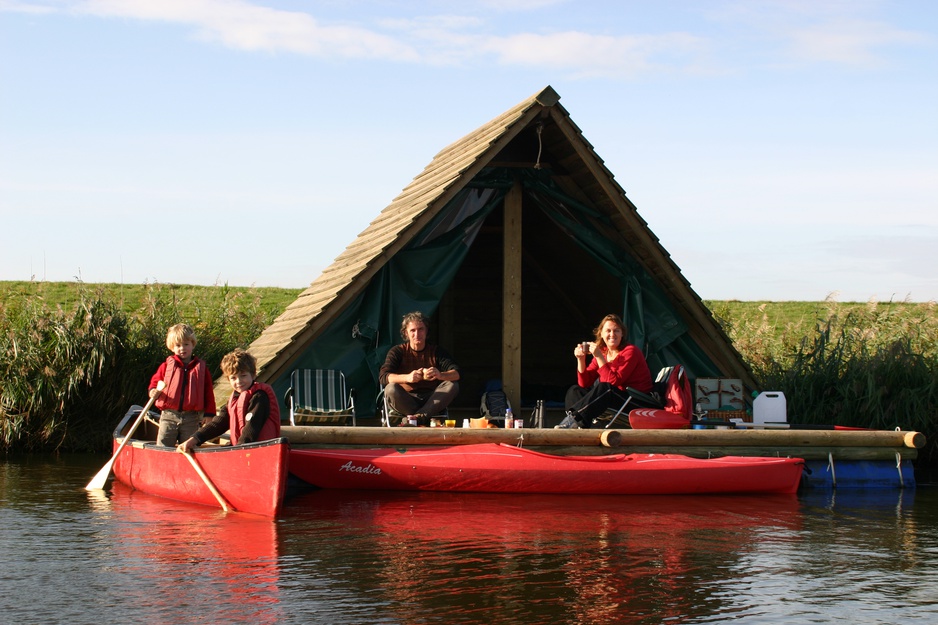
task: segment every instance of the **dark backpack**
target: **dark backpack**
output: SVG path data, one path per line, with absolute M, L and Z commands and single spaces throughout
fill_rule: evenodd
M 507 397 L 502 389 L 500 380 L 490 380 L 487 384 L 481 398 L 480 411 L 480 415 L 484 417 L 504 417 L 506 413 L 506 409 L 509 407 Z

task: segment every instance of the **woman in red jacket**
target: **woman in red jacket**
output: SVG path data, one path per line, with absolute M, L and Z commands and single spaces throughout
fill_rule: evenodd
M 594 331 L 594 341 L 579 343 L 573 351 L 577 361 L 577 383 L 568 390 L 565 400 L 566 417 L 557 428 L 590 428 L 595 418 L 602 414 L 611 404 L 622 405 L 628 398 L 626 386 L 648 394 L 652 389 L 652 379 L 645 357 L 638 347 L 625 343 L 626 331 L 621 318 L 613 313 L 605 316 Z

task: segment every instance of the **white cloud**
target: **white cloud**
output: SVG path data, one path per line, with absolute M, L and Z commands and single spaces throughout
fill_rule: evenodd
M 567 3 L 568 0 L 480 0 L 479 4 L 490 9 L 506 12 L 519 12 L 535 10 Z
M 47 5 L 39 4 L 35 2 L 12 0 L 0 0 L 0 12 L 4 12 L 30 14 L 47 14 L 55 12 L 55 8 Z
M 923 33 L 906 30 L 876 19 L 877 2 L 815 2 L 770 0 L 720 3 L 705 11 L 711 25 L 689 32 L 613 32 L 617 26 L 626 28 L 620 14 L 611 13 L 600 34 L 578 30 L 540 31 L 535 23 L 497 36 L 491 31 L 502 24 L 487 18 L 508 12 L 528 12 L 531 16 L 563 0 L 484 0 L 459 8 L 467 12 L 387 18 L 378 10 L 361 12 L 370 17 L 354 22 L 326 24 L 308 12 L 274 8 L 243 0 L 0 0 L 1 11 L 44 13 L 57 10 L 89 15 L 178 23 L 192 27 L 197 38 L 241 50 L 291 53 L 326 58 L 375 59 L 434 65 L 461 65 L 492 56 L 503 66 L 550 67 L 576 77 L 628 78 L 653 73 L 715 73 L 719 70 L 711 57 L 715 50 L 732 51 L 735 40 L 759 41 L 763 53 L 754 59 L 731 54 L 723 61 L 727 66 L 758 61 L 765 64 L 828 63 L 874 68 L 885 65 L 889 47 L 930 45 L 934 40 Z M 363 21 L 373 19 L 373 28 Z
M 881 53 L 882 48 L 893 45 L 916 46 L 928 43 L 928 38 L 920 33 L 898 29 L 884 23 L 849 19 L 845 19 L 793 30 L 789 33 L 791 54 L 798 59 L 870 67 L 876 67 L 884 64 L 884 59 Z
M 383 18 L 378 20 L 379 25 L 394 30 L 405 32 L 409 34 L 417 34 L 430 39 L 434 39 L 446 33 L 450 33 L 454 31 L 461 31 L 483 27 L 485 23 L 481 18 L 473 16 L 453 15 L 443 15 L 423 16 L 412 18 Z
M 486 39 L 481 49 L 495 54 L 502 64 L 537 67 L 567 68 L 582 77 L 624 77 L 664 70 L 684 70 L 701 65 L 702 52 L 707 49 L 706 40 L 686 33 L 671 33 L 659 35 L 612 36 L 567 31 L 543 35 L 524 33 L 503 37 L 494 37 Z
M 400 61 L 415 61 L 418 55 L 410 46 L 396 39 L 357 26 L 323 25 L 307 13 L 280 10 L 256 5 L 239 0 L 158 0 L 86 0 L 72 5 L 72 11 L 104 17 L 119 17 L 187 24 L 195 27 L 199 38 L 209 41 L 217 41 L 231 48 L 272 52 L 282 51 L 324 57 L 390 59 Z
M 830 63 L 865 68 L 877 68 L 887 65 L 889 47 L 918 47 L 934 44 L 933 37 L 919 31 L 903 29 L 880 19 L 884 4 L 875 0 L 827 0 L 820 2 L 813 0 L 746 0 L 726 2 L 707 12 L 708 17 L 715 23 L 727 28 L 741 27 L 740 36 L 751 41 L 760 41 L 766 46 L 767 62 L 774 64 Z
M 379 10 L 363 11 L 358 23 L 327 24 L 305 11 L 284 10 L 240 0 L 0 0 L 1 11 L 44 13 L 56 10 L 103 17 L 116 17 L 182 24 L 194 28 L 196 38 L 241 50 L 290 53 L 326 58 L 374 59 L 433 65 L 462 65 L 492 55 L 501 66 L 550 67 L 576 77 L 628 78 L 651 73 L 713 74 L 718 71 L 711 55 L 722 45 L 739 37 L 760 42 L 763 63 L 771 64 L 823 62 L 875 68 L 885 64 L 889 47 L 931 45 L 933 38 L 876 19 L 877 2 L 808 2 L 796 0 L 726 1 L 703 7 L 711 23 L 694 31 L 609 33 L 621 20 L 614 11 L 600 33 L 568 30 L 554 32 L 539 30 L 534 21 L 506 33 L 491 34 L 500 24 L 483 16 L 527 11 L 531 16 L 564 0 L 483 0 L 460 8 L 467 12 L 388 18 Z M 755 59 L 732 54 L 726 64 L 753 63 Z M 373 19 L 374 28 L 364 24 L 364 19 Z
M 324 24 L 308 13 L 276 9 L 239 0 L 67 0 L 65 2 L 44 4 L 8 3 L 0 6 L 3 10 L 62 11 L 105 18 L 124 18 L 182 24 L 192 27 L 199 39 L 247 51 L 285 52 L 327 58 L 375 59 L 436 65 L 457 65 L 493 55 L 500 64 L 509 66 L 538 67 L 548 66 L 565 70 L 579 77 L 629 77 L 649 72 L 684 71 L 702 66 L 701 55 L 708 48 L 704 38 L 685 33 L 668 33 L 652 35 L 611 35 L 572 31 L 545 33 L 524 32 L 493 36 L 484 32 L 491 24 L 476 16 L 450 14 L 388 19 L 375 16 L 376 28 L 386 30 L 388 34 L 364 26 Z M 508 2 L 502 10 L 529 11 L 557 3 L 549 0 Z

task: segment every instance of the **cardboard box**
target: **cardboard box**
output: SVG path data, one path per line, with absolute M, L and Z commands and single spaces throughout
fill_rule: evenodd
M 745 410 L 746 406 L 743 397 L 743 386 L 740 379 L 709 378 L 698 378 L 695 383 L 695 402 L 702 411 L 725 410 Z

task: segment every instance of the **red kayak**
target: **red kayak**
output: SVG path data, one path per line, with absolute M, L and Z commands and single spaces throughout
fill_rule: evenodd
M 663 494 L 758 493 L 793 493 L 797 491 L 804 462 L 797 458 L 735 457 L 700 459 L 671 454 L 620 454 L 604 456 L 557 456 L 503 444 L 473 444 L 434 448 L 394 449 L 292 449 L 290 455 L 290 473 L 319 488 L 475 492 L 648 495 Z
M 281 511 L 286 490 L 290 442 L 285 437 L 246 445 L 205 447 L 193 451 L 192 457 L 230 510 L 274 517 Z M 156 445 L 152 438 L 148 440 L 131 439 L 123 448 L 113 464 L 114 477 L 125 485 L 149 494 L 185 502 L 221 507 L 219 500 L 187 457 L 173 448 Z M 129 411 L 115 432 L 113 449 L 116 451 L 122 439 L 121 433 L 130 421 L 136 418 L 140 410 L 138 405 Z M 140 427 L 137 433 L 156 430 L 150 423 L 146 428 Z

